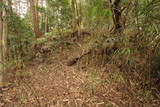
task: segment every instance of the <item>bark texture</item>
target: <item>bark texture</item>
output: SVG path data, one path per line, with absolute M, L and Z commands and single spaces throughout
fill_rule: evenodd
M 8 33 L 7 28 L 7 24 L 5 20 L 4 16 L 6 16 L 6 12 L 4 8 L 2 7 L 0 7 L 1 8 L 0 11 L 0 87 L 3 87 L 3 75 L 6 70 L 6 66 L 5 68 L 6 63 L 6 59 L 7 45 L 7 36 L 8 35 L 7 31 Z M 7 4 L 6 1 L 0 0 L 1 5 L 3 3 Z
M 3 60 L 2 55 L 3 57 L 2 50 L 2 34 L 3 30 L 2 17 L 2 5 L 0 8 L 0 88 L 2 85 L 3 77 L 2 72 L 3 74 Z M 0 0 L 0 4 L 2 4 L 2 0 Z
M 37 8 L 38 6 L 38 0 L 29 0 L 30 4 L 31 11 L 32 15 L 32 20 L 34 28 L 34 32 L 36 37 L 37 38 L 41 37 L 41 33 L 39 25 L 39 17 Z
M 110 0 L 111 5 L 111 9 L 112 13 L 113 16 L 112 16 L 114 24 L 114 32 L 120 32 L 121 31 L 121 27 L 122 27 L 120 22 L 121 16 L 121 9 L 119 5 L 121 1 L 122 0 L 114 0 L 112 3 L 112 0 Z

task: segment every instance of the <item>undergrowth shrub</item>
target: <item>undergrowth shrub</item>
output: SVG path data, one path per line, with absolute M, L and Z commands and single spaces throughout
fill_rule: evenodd
M 160 60 L 160 56 L 159 52 L 154 52 L 159 49 L 159 42 L 160 24 L 159 20 L 160 14 L 159 12 L 158 12 L 160 8 L 160 4 L 159 0 L 146 0 L 144 1 L 138 1 L 134 3 L 136 3 L 135 7 L 133 11 L 133 16 L 135 16 L 135 21 L 133 21 L 133 26 L 134 24 L 135 29 L 137 29 L 137 33 L 134 37 L 135 39 L 134 43 L 135 45 L 135 49 L 140 52 L 143 56 L 146 56 L 146 63 L 147 65 L 145 70 L 148 72 L 142 71 L 141 71 L 145 76 L 148 79 L 145 81 L 150 80 L 148 81 L 153 80 L 159 78 L 159 70 L 160 66 L 159 64 Z
M 24 18 L 22 18 L 13 13 L 12 13 L 7 17 L 8 29 L 9 33 L 8 40 L 8 62 L 13 64 L 17 65 L 22 66 L 24 61 L 26 61 L 30 59 L 33 53 L 32 50 L 31 46 L 33 41 L 35 40 L 31 26 L 28 21 Z

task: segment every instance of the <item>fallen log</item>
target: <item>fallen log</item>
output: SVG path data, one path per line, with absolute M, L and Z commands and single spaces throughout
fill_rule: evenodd
M 77 63 L 77 61 L 83 57 L 84 56 L 90 53 L 91 51 L 91 49 L 87 51 L 80 55 L 73 58 L 67 62 L 67 66 L 71 66 Z
M 82 48 L 81 52 L 77 52 L 79 53 L 70 58 L 67 62 L 67 66 L 71 66 L 77 63 L 78 59 L 79 60 L 86 55 L 92 52 L 92 50 L 96 50 L 97 47 L 95 42 L 91 42 L 93 43 L 90 43 L 85 46 L 81 47 Z M 113 47 L 115 42 L 114 41 L 112 38 L 106 38 L 108 39 L 104 39 L 102 43 L 98 45 L 101 45 L 102 49 L 102 50 L 101 49 L 100 47 L 99 50 L 100 51 L 103 51 L 102 53 L 106 54 L 110 51 L 108 50 L 112 50 Z M 86 48 L 83 48 L 84 47 Z

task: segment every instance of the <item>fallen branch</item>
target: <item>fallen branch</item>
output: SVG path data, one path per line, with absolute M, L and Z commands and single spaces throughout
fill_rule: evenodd
M 78 60 L 79 60 L 84 56 L 90 53 L 91 51 L 91 49 L 89 49 L 89 50 L 80 55 L 73 58 L 67 62 L 67 66 L 71 66 L 75 64 L 75 62 L 76 64 Z

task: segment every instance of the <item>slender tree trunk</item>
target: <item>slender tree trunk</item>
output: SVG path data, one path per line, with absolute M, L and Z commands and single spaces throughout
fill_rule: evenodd
M 121 10 L 119 4 L 121 1 L 122 0 L 114 0 L 114 2 L 111 1 L 113 0 L 110 0 L 111 6 L 112 16 L 114 24 L 114 32 L 121 32 L 121 27 L 122 27 L 120 22 L 121 16 Z
M 49 22 L 48 17 L 48 11 L 49 5 L 47 1 L 46 2 L 46 7 L 47 9 L 45 17 L 45 32 L 49 32 L 49 29 L 48 20 Z
M 40 30 L 42 30 L 42 33 L 45 33 L 45 29 L 43 25 L 45 21 L 45 14 L 42 12 L 40 12 L 40 23 L 39 21 L 40 25 Z M 40 0 L 39 6 L 42 7 L 44 7 L 44 0 Z
M 8 36 L 7 31 L 7 25 L 5 19 L 2 17 L 6 16 L 6 14 L 5 10 L 1 7 L 0 8 L 1 8 L 0 13 L 0 87 L 3 87 L 3 75 L 6 70 L 6 66 L 5 68 L 6 63 L 6 59 L 7 45 L 7 34 Z M 1 0 L 0 1 L 0 3 L 7 3 L 5 1 Z
M 36 37 L 37 38 L 41 37 L 41 33 L 39 23 L 39 17 L 37 8 L 38 4 L 38 0 L 29 0 L 32 14 L 32 19 L 34 28 L 34 32 Z
M 3 33 L 2 35 L 3 29 L 3 24 L 2 20 L 3 22 L 2 17 L 2 8 L 1 3 L 2 5 L 2 0 L 0 0 L 0 87 L 4 86 L 3 85 L 2 82 L 3 84 L 3 73 L 2 75 L 3 71 L 3 57 L 2 44 L 1 40 L 2 42 L 2 37 Z
M 45 32 L 49 32 L 48 19 L 48 17 L 46 13 L 45 22 Z
M 81 25 L 81 15 L 80 12 L 81 14 L 80 9 L 80 5 L 79 7 L 80 3 L 80 0 L 78 4 L 77 0 L 73 0 L 71 1 L 71 5 L 73 12 L 73 21 L 72 25 L 73 23 L 73 28 L 75 28 L 79 29 Z
M 73 12 L 72 23 L 72 28 L 75 28 L 76 26 L 75 22 L 76 18 L 76 14 L 75 9 L 76 11 L 75 6 L 75 0 L 72 0 L 71 3 L 71 7 Z
M 3 23 L 3 32 L 2 41 L 3 49 L 2 47 L 3 51 L 3 57 L 4 59 L 3 60 L 5 66 L 6 63 L 6 57 L 7 47 L 7 43 L 8 33 L 7 24 L 4 18 Z M 6 16 L 6 12 L 4 10 L 3 15 L 4 16 Z

